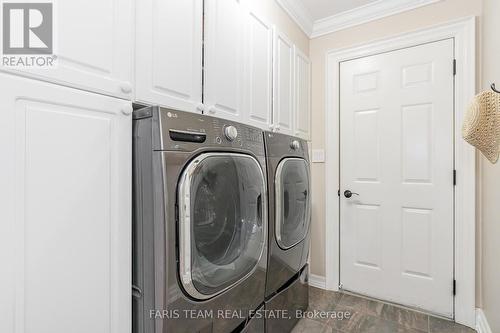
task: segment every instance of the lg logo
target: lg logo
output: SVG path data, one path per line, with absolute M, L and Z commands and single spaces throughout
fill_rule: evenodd
M 52 3 L 3 3 L 3 54 L 18 54 L 44 54 L 48 55 L 53 53 L 53 7 Z

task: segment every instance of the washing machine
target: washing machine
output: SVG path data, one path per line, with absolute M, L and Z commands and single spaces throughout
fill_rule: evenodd
M 147 107 L 133 112 L 133 271 L 133 305 L 133 333 L 208 332 L 251 332 L 263 327 L 263 318 L 251 318 L 253 312 L 264 306 L 267 257 L 267 237 L 268 216 L 265 150 L 262 131 L 253 127 L 208 116 L 157 107 Z
M 269 208 L 269 250 L 266 287 L 266 310 L 286 310 L 291 319 L 271 318 L 266 321 L 267 332 L 289 332 L 293 327 L 300 317 L 300 312 L 306 310 L 308 306 L 308 272 L 307 261 L 309 252 L 311 211 L 310 172 L 307 142 L 299 138 L 278 133 L 264 132 L 265 142 L 268 178 Z

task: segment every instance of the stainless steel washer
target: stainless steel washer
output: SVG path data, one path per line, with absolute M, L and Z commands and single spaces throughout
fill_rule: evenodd
M 133 283 L 133 331 L 138 333 L 195 332 L 229 332 L 246 329 L 247 324 L 257 322 L 248 320 L 249 314 L 264 303 L 267 256 L 267 188 L 263 133 L 257 128 L 212 117 L 151 106 L 134 112 L 133 137 L 134 164 Z

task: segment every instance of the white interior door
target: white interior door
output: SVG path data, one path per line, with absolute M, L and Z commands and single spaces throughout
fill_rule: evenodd
M 341 161 L 340 190 L 341 210 L 340 217 L 341 257 L 340 280 L 344 289 L 366 295 L 418 308 L 449 317 L 453 317 L 453 202 L 454 136 L 453 127 L 454 113 L 453 40 L 450 39 L 345 62 L 340 65 L 340 91 Z M 343 192 L 347 190 L 358 193 L 348 198 Z

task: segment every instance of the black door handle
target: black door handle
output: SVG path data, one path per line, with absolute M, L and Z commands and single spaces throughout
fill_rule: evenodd
M 344 192 L 344 196 L 347 198 L 351 198 L 353 194 L 354 195 L 358 195 L 359 197 L 359 194 L 358 193 L 352 192 L 349 190 L 345 190 Z

